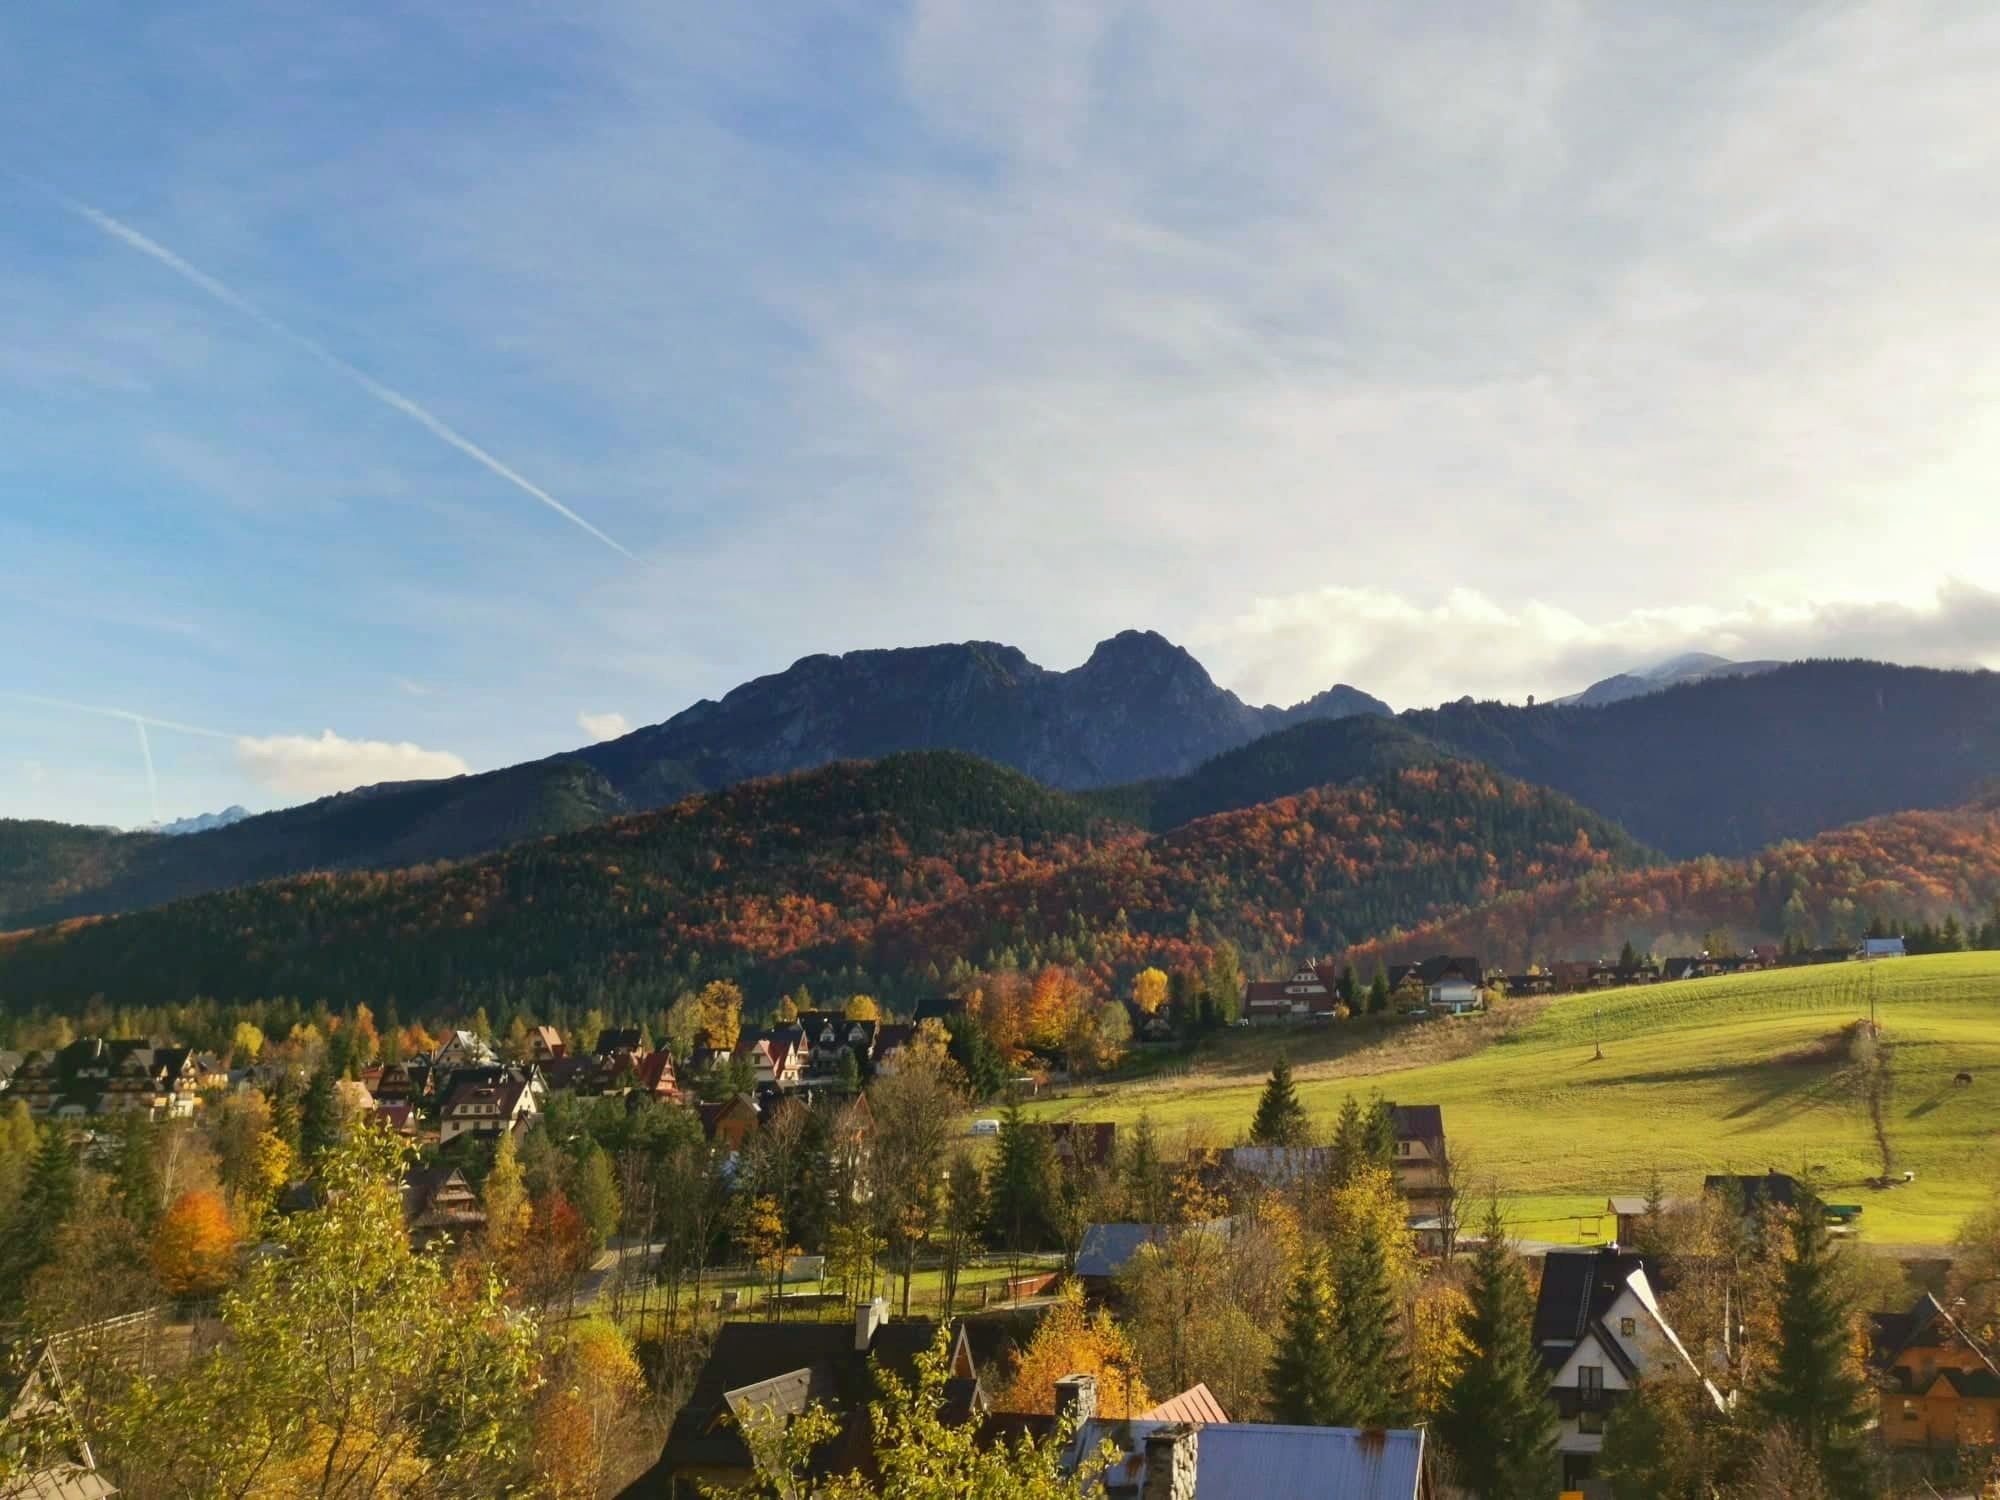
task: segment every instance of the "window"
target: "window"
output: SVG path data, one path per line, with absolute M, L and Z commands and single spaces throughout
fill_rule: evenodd
M 1920 1420 L 1920 1412 L 1915 1402 L 1904 1401 L 1902 1411 L 1904 1421 L 1914 1422 Z
M 1399 1154 L 1406 1156 L 1410 1154 L 1412 1150 L 1412 1143 L 1408 1141 L 1403 1141 L 1398 1143 L 1398 1150 Z
M 1636 1320 L 1632 1317 L 1622 1317 L 1620 1321 L 1620 1332 L 1621 1336 L 1629 1338 L 1636 1335 Z
M 1579 1366 L 1577 1370 L 1577 1385 L 1581 1405 L 1586 1409 L 1593 1409 L 1601 1404 L 1603 1388 L 1603 1371 L 1601 1366 Z

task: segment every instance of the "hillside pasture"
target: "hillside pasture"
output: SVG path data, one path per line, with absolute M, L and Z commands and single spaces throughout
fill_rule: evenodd
M 2000 1183 L 2000 953 L 1974 953 L 1805 968 L 1509 1003 L 1483 1019 L 1233 1033 L 1182 1066 L 1032 1104 L 1035 1117 L 1135 1121 L 1144 1113 L 1167 1136 L 1228 1145 L 1244 1136 L 1272 1056 L 1288 1051 L 1317 1134 L 1327 1135 L 1346 1094 L 1442 1105 L 1454 1154 L 1475 1185 L 1498 1184 L 1515 1234 L 1547 1240 L 1589 1240 L 1609 1232 L 1600 1214 L 1607 1195 L 1643 1193 L 1656 1167 L 1670 1195 L 1698 1191 L 1703 1173 L 1817 1170 L 1830 1197 L 1863 1204 L 1862 1238 L 1878 1244 L 1941 1245 Z M 1891 1082 L 1886 1118 L 1896 1174 L 1915 1172 L 1915 1182 L 1883 1189 L 1866 1185 L 1883 1167 L 1848 1027 L 1869 1015 L 1871 987 Z

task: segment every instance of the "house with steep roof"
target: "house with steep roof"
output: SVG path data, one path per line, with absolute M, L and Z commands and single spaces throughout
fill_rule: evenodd
M 1871 1313 L 1870 1365 L 1881 1395 L 1879 1431 L 1885 1443 L 1898 1448 L 1990 1447 L 2000 1442 L 2000 1366 L 1963 1328 L 1933 1295 L 1926 1291 L 1906 1313 Z
M 7 1500 L 105 1500 L 120 1493 L 98 1470 L 92 1449 L 79 1428 L 74 1407 L 51 1345 L 45 1342 L 29 1361 L 24 1374 L 6 1393 L 4 1407 L 0 1407 L 0 1448 L 10 1460 L 0 1481 L 0 1496 Z
M 1414 1217 L 1434 1217 L 1443 1212 L 1450 1196 L 1450 1167 L 1440 1105 L 1390 1105 L 1389 1110 L 1394 1139 L 1393 1170 Z
M 463 1173 L 453 1166 L 412 1167 L 405 1173 L 401 1189 L 405 1224 L 413 1245 L 420 1249 L 446 1236 L 456 1242 L 484 1228 L 488 1218 L 483 1206 Z
M 803 1078 L 804 1056 L 798 1045 L 796 1036 L 776 1033 L 746 1033 L 740 1038 L 734 1053 L 735 1058 L 749 1061 L 755 1070 L 757 1083 L 782 1089 L 794 1086 Z
M 939 1326 L 929 1319 L 890 1322 L 887 1302 L 879 1299 L 857 1310 L 852 1324 L 724 1322 L 685 1403 L 676 1415 L 658 1462 L 622 1493 L 622 1500 L 694 1500 L 705 1486 L 741 1489 L 756 1479 L 755 1461 L 744 1438 L 745 1425 L 758 1410 L 789 1420 L 815 1401 L 839 1418 L 841 1431 L 811 1454 L 806 1471 L 814 1481 L 845 1473 L 874 1474 L 874 1435 L 869 1403 L 878 1395 L 870 1362 L 907 1382 L 913 1378 L 916 1357 L 931 1348 Z M 961 1324 L 954 1337 L 945 1419 L 957 1422 L 973 1421 L 984 1409 L 971 1345 Z
M 680 1099 L 681 1095 L 670 1049 L 660 1046 L 637 1060 L 633 1076 L 633 1091 L 653 1098 L 671 1101 Z
M 462 1135 L 496 1135 L 503 1130 L 514 1130 L 539 1112 L 534 1092 L 527 1080 L 515 1078 L 490 1082 L 473 1078 L 454 1083 L 439 1111 L 439 1137 L 442 1145 Z
M 489 1066 L 499 1062 L 498 1053 L 487 1043 L 470 1031 L 459 1029 L 454 1031 L 433 1052 L 430 1059 L 431 1072 L 441 1074 L 450 1073 L 463 1068 Z
M 760 1123 L 761 1112 L 755 1100 L 749 1094 L 735 1094 L 724 1100 L 700 1103 L 697 1112 L 706 1138 L 731 1154 L 741 1151 Z
M 561 1034 L 555 1027 L 548 1025 L 537 1025 L 530 1033 L 531 1057 L 540 1064 L 567 1057 L 567 1046 Z
M 1706 1379 L 1663 1315 L 1641 1256 L 1608 1248 L 1552 1249 L 1546 1254 L 1531 1334 L 1546 1367 L 1559 1416 L 1558 1441 L 1564 1490 L 1580 1490 L 1591 1500 L 1605 1493 L 1594 1474 L 1610 1409 L 1643 1378 L 1672 1369 L 1700 1381 L 1719 1412 L 1724 1409 L 1723 1397 Z

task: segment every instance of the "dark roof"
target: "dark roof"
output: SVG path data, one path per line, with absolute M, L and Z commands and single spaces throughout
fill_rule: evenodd
M 1421 960 L 1414 967 L 1415 976 L 1427 986 L 1452 977 L 1462 978 L 1476 985 L 1482 982 L 1483 972 L 1477 957 L 1440 955 Z
M 1114 1122 L 1053 1121 L 1049 1122 L 1025 1122 L 1023 1127 L 1045 1133 L 1052 1149 L 1058 1156 L 1090 1166 L 1108 1165 L 1114 1158 L 1117 1126 Z
M 699 1466 L 724 1470 L 748 1468 L 752 1460 L 734 1418 L 737 1411 L 754 1402 L 797 1411 L 807 1399 L 818 1400 L 843 1421 L 840 1434 L 814 1454 L 810 1471 L 822 1476 L 871 1466 L 873 1441 L 867 1404 L 876 1394 L 870 1358 L 905 1382 L 913 1376 L 914 1360 L 936 1337 L 937 1323 L 922 1319 L 882 1324 L 866 1352 L 854 1349 L 854 1324 L 724 1322 L 687 1400 L 676 1415 L 658 1463 L 623 1493 L 628 1497 L 669 1497 L 675 1469 Z
M 1769 1203 L 1788 1208 L 1794 1206 L 1802 1195 L 1796 1179 L 1785 1173 L 1770 1172 L 1757 1176 L 1711 1174 L 1704 1178 L 1704 1193 L 1733 1194 L 1740 1202 L 1745 1213 L 1754 1212 Z
M 1925 1381 L 1919 1388 L 1914 1371 L 1900 1362 L 1903 1355 L 1915 1348 L 1936 1349 L 1961 1344 L 1980 1358 L 1983 1368 L 1972 1371 L 1940 1370 L 1935 1378 L 1947 1378 L 1960 1396 L 2000 1396 L 2000 1367 L 1968 1336 L 1931 1292 L 1924 1292 L 1906 1313 L 1871 1313 L 1871 1364 L 1890 1375 L 1893 1387 L 1917 1395 L 1935 1382 Z
M 1216 1230 L 1227 1236 L 1234 1222 L 1226 1217 L 1191 1226 L 1126 1222 L 1093 1224 L 1087 1227 L 1076 1258 L 1075 1271 L 1078 1276 L 1095 1279 L 1116 1276 L 1147 1243 L 1165 1241 L 1183 1227 Z
M 1552 1249 L 1546 1254 L 1531 1336 L 1552 1370 L 1559 1368 L 1571 1350 L 1601 1320 L 1627 1286 L 1634 1272 L 1645 1269 L 1642 1256 L 1605 1248 L 1591 1249 Z M 1616 1353 L 1616 1341 L 1608 1338 L 1602 1341 Z
M 597 1057 L 606 1058 L 619 1051 L 637 1051 L 641 1046 L 642 1028 L 636 1027 L 621 1028 L 606 1028 L 599 1033 L 594 1051 Z
M 1436 1105 L 1393 1105 L 1390 1110 L 1392 1126 L 1397 1140 L 1441 1141 L 1445 1134 L 1442 1119 L 1441 1107 Z
M 937 1019 L 948 1024 L 964 1017 L 966 1010 L 966 1003 L 962 998 L 948 995 L 934 995 L 921 998 L 914 1007 L 913 1022 L 920 1023 L 926 1019 Z

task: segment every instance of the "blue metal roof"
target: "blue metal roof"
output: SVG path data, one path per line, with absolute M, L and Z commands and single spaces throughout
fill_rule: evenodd
M 1419 1429 L 1370 1429 L 1231 1423 L 1200 1425 L 1196 1433 L 1196 1500 L 1417 1500 L 1423 1465 L 1424 1433 Z M 1108 1439 L 1123 1457 L 1106 1475 L 1108 1487 L 1144 1493 L 1145 1435 L 1171 1423 L 1098 1420 L 1083 1425 L 1072 1449 L 1072 1458 L 1092 1454 Z

